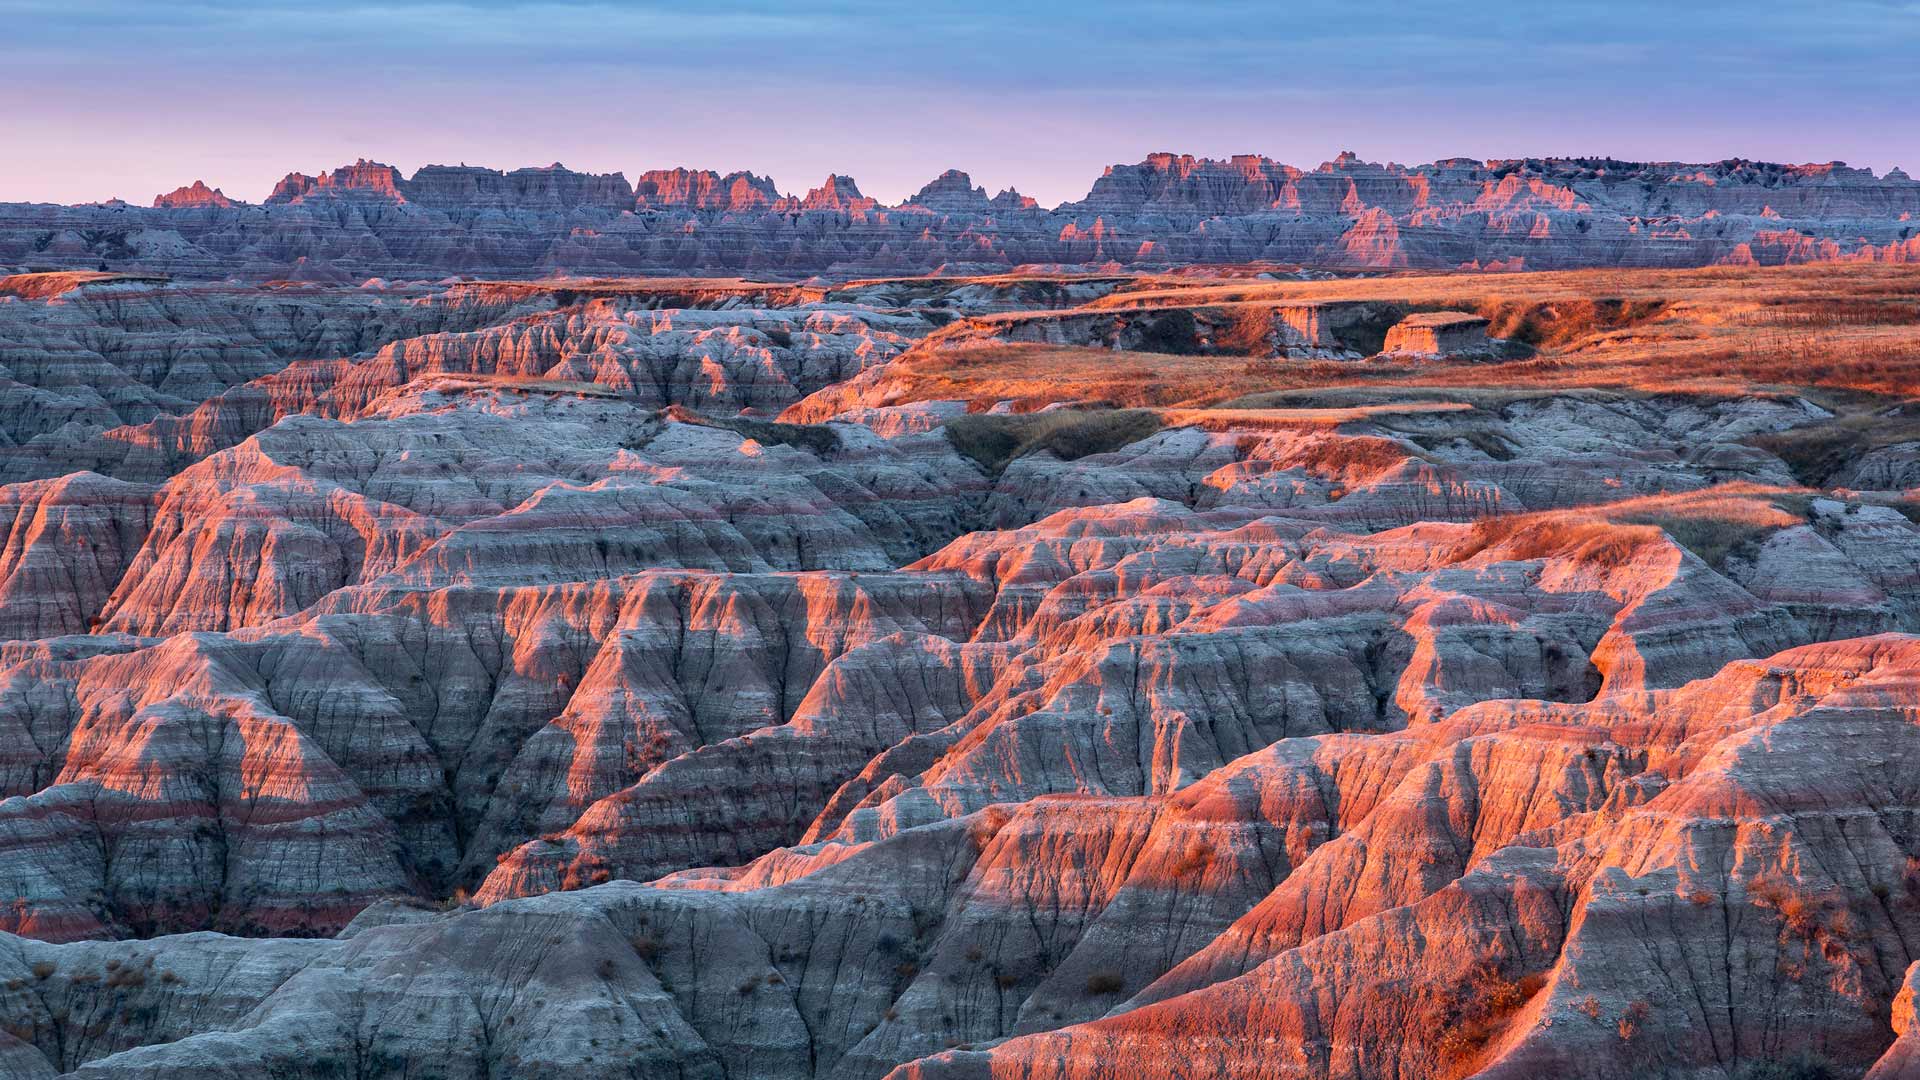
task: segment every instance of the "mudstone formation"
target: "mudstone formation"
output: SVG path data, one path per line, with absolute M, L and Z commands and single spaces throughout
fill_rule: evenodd
M 1105 176 L 1085 203 L 1051 212 L 948 173 L 904 208 L 881 209 L 842 176 L 798 201 L 751 174 L 649 173 L 638 183 L 553 170 L 353 168 L 286 179 L 262 207 L 195 185 L 138 209 L 7 207 L 2 259 L 92 264 L 107 247 L 144 274 L 58 273 L 0 279 L 0 836 L 0 1079 L 660 1077 L 790 1080 L 1123 1080 L 1135 1077 L 1738 1077 L 1800 1061 L 1881 1080 L 1920 1075 L 1920 524 L 1920 442 L 1886 442 L 1810 489 L 1767 441 L 1833 420 L 1811 396 L 1525 392 L 1398 408 L 1187 410 L 1105 446 L 983 456 L 961 433 L 1014 419 L 994 400 L 900 396 L 897 365 L 933 350 L 1166 346 L 1164 308 L 1084 307 L 1129 286 L 1123 276 L 759 284 L 734 280 L 241 284 L 206 277 L 544 270 L 562 266 L 816 270 L 848 264 L 1307 257 L 1342 251 L 1360 262 L 1655 262 L 1787 256 L 1755 231 L 1770 211 L 1809 245 L 1898 254 L 1910 180 L 1731 163 L 1700 174 L 1602 162 L 1285 167 L 1161 158 Z M 1261 312 L 1250 338 L 1268 363 L 1348 363 L 1363 324 L 1389 333 L 1388 353 L 1494 352 L 1478 316 L 1291 304 Z M 1196 353 L 1225 350 L 1209 308 L 1178 323 Z
M 1010 189 L 991 197 L 959 171 L 948 171 L 899 206 L 883 206 L 838 174 L 802 196 L 783 195 L 766 176 L 678 169 L 595 176 L 554 165 L 503 172 L 483 167 L 428 165 L 406 178 L 397 168 L 366 160 L 316 175 L 289 173 L 259 205 L 241 203 L 199 181 L 153 200 L 153 206 L 0 204 L 0 268 L 137 270 L 195 277 L 334 281 L 469 274 L 526 278 L 555 273 L 739 273 L 794 278 L 926 272 L 983 272 L 1025 264 L 1081 264 L 1149 268 L 1211 263 L 1275 262 L 1335 267 L 1530 268 L 1794 263 L 1844 258 L 1904 262 L 1920 260 L 1920 184 L 1896 168 L 1883 176 L 1837 163 L 1793 166 L 1735 160 L 1693 165 L 1586 159 L 1445 160 L 1415 167 L 1368 163 L 1349 153 L 1307 171 L 1252 155 L 1219 160 L 1156 153 L 1139 164 L 1111 166 L 1083 200 L 1048 209 Z

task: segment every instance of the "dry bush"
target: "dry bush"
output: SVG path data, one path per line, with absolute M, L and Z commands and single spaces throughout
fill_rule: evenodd
M 143 968 L 131 966 L 122 966 L 110 970 L 104 984 L 111 988 L 136 988 L 144 985 L 146 981 L 146 974 Z
M 1641 1033 L 1651 1015 L 1651 1008 L 1646 1001 L 1635 1001 L 1630 1004 L 1618 1020 L 1616 1026 L 1619 1037 L 1622 1041 L 1632 1041 Z
M 1184 851 L 1176 862 L 1167 871 L 1174 880 L 1180 880 L 1201 873 L 1212 865 L 1216 852 L 1213 845 L 1205 841 L 1196 841 Z
M 1125 986 L 1124 978 L 1118 972 L 1100 972 L 1088 976 L 1085 985 L 1086 993 L 1091 996 L 1101 996 L 1119 993 Z
M 1482 961 L 1450 992 L 1437 993 L 1427 998 L 1424 1014 L 1416 1020 L 1416 1030 L 1443 1031 L 1436 1048 L 1443 1057 L 1457 1060 L 1476 1054 L 1485 1047 L 1509 1016 L 1523 1006 L 1545 986 L 1545 978 L 1535 972 L 1516 979 L 1505 976 L 1492 961 Z
M 1838 890 L 1814 891 L 1803 887 L 1779 874 L 1768 874 L 1755 879 L 1748 886 L 1750 894 L 1763 905 L 1771 907 L 1778 913 L 1785 928 L 1798 937 L 1808 940 L 1822 934 L 1841 939 L 1849 937 L 1853 929 L 1852 916 L 1848 909 L 1845 895 Z
M 1083 410 L 1061 409 L 1025 414 L 977 414 L 954 419 L 943 426 L 947 437 L 957 451 L 978 463 L 991 474 L 998 475 L 1013 459 L 1045 450 L 1064 460 L 1073 460 L 1093 454 L 1108 452 L 1152 435 L 1165 425 L 1160 413 L 1149 410 Z

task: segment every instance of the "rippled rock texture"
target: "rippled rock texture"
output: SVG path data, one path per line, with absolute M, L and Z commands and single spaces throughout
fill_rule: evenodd
M 1250 286 L 1244 278 L 1063 275 L 893 279 L 807 287 L 725 280 L 248 286 L 91 271 L 0 280 L 0 524 L 0 986 L 0 1078 L 423 1077 L 1004 1078 L 1743 1077 L 1914 1074 L 1913 969 L 1920 928 L 1920 434 L 1901 393 L 1917 294 L 1888 269 L 1853 277 L 1770 270 L 1643 305 L 1603 278 L 1466 277 Z M 355 199 L 549 208 L 778 206 L 762 179 L 650 173 L 639 186 L 542 170 L 398 173 L 370 164 L 282 183 L 276 208 Z M 1159 159 L 1104 178 L 1090 203 L 1209 207 L 1321 199 L 1327 175 Z M 1693 351 L 1819 305 L 1832 365 L 1802 385 L 1706 385 Z M 949 174 L 918 198 L 924 212 L 1034 212 Z M 1509 335 L 1484 350 L 1385 348 L 1464 319 Z M 1141 408 L 1111 409 L 1078 388 L 1139 370 Z M 1631 386 L 1620 350 L 1655 350 L 1681 378 Z M 803 212 L 874 212 L 839 177 Z M 1879 198 L 1841 172 L 1820 206 Z M 215 215 L 217 192 L 183 188 L 167 205 Z M 1376 169 L 1362 194 L 1384 200 L 1410 175 Z

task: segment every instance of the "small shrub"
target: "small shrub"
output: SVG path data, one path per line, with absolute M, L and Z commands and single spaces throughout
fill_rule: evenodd
M 144 968 L 132 967 L 120 967 L 110 971 L 106 979 L 106 985 L 111 988 L 138 988 L 146 983 L 146 974 Z
M 1637 1037 L 1644 1028 L 1651 1015 L 1651 1007 L 1644 1001 L 1635 1001 L 1629 1005 L 1617 1022 L 1616 1028 L 1620 1039 L 1624 1041 L 1631 1041 Z
M 1180 858 L 1170 869 L 1171 875 L 1177 879 L 1187 878 L 1203 871 L 1211 865 L 1215 854 L 1214 845 L 1204 841 L 1197 841 L 1184 851 Z
M 1119 993 L 1124 987 L 1124 979 L 1120 974 L 1113 972 L 1100 972 L 1089 976 L 1085 983 L 1086 992 L 1094 997 Z
M 1762 904 L 1776 909 L 1785 928 L 1798 937 L 1809 939 L 1822 932 L 1837 938 L 1847 938 L 1853 930 L 1851 916 L 1847 910 L 1844 896 L 1837 891 L 1815 892 L 1799 886 L 1777 873 L 1756 878 L 1749 886 L 1750 894 Z
M 1544 977 L 1533 973 L 1516 980 L 1503 975 L 1493 962 L 1483 961 L 1468 973 L 1462 982 L 1429 999 L 1427 1013 L 1420 1021 L 1427 1029 L 1443 1032 L 1436 1048 L 1444 1057 L 1457 1058 L 1477 1054 L 1491 1039 L 1508 1015 L 1520 1008 L 1545 985 Z
M 52 976 L 57 970 L 56 964 L 46 961 L 41 961 L 33 964 L 30 969 L 31 974 L 37 979 L 43 980 Z

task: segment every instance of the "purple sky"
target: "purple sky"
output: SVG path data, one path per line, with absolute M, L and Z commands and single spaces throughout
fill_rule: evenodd
M 1833 160 L 1920 172 L 1920 0 L 1659 0 L 1596 4 L 1037 0 L 955 4 L 817 0 L 803 4 L 474 0 L 381 4 L 318 0 L 0 0 L 0 200 L 87 201 L 117 196 L 138 202 L 197 178 L 255 202 L 287 171 L 319 172 L 364 155 L 402 167 L 463 161 L 505 168 L 560 161 L 580 170 L 627 172 L 678 165 L 770 173 L 784 190 L 802 192 L 833 170 L 852 173 L 866 193 L 894 202 L 949 166 L 964 169 L 992 191 L 1011 184 L 1049 204 L 1080 197 L 1103 167 L 1161 149 L 1216 156 L 1251 151 L 1309 167 L 1349 148 L 1374 161 L 1561 154 L 1663 159 Z

